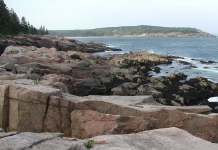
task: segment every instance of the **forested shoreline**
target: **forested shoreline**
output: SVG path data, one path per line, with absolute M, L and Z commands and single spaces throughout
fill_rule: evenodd
M 48 30 L 43 26 L 42 26 L 38 29 L 29 23 L 24 16 L 20 19 L 14 10 L 8 8 L 3 0 L 0 0 L 0 34 L 5 35 L 10 35 L 25 34 L 42 34 L 40 35 L 48 34 Z
M 53 35 L 64 36 L 82 37 L 103 36 L 134 36 L 163 37 L 213 37 L 215 36 L 211 34 L 200 30 L 195 28 L 185 27 L 168 27 L 154 26 L 144 25 L 141 25 L 137 26 L 131 26 L 111 27 L 101 28 L 82 30 L 49 30 L 49 34 Z

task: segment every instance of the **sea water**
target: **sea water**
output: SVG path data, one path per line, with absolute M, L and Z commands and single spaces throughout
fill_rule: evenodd
M 119 54 L 126 53 L 130 51 L 147 51 L 151 53 L 155 53 L 160 54 L 177 56 L 184 57 L 173 61 L 172 65 L 160 65 L 161 73 L 158 74 L 152 73 L 152 75 L 157 76 L 163 76 L 169 73 L 183 72 L 188 75 L 188 78 L 196 77 L 199 76 L 207 78 L 213 81 L 218 82 L 218 38 L 157 38 L 135 37 L 96 37 L 94 38 L 77 38 L 78 40 L 86 42 L 98 42 L 107 44 L 110 47 L 118 48 L 122 49 L 122 52 L 109 52 L 97 53 L 97 55 Z M 191 65 L 184 64 L 180 63 L 180 60 L 191 63 Z M 214 61 L 214 63 L 202 63 L 202 61 Z

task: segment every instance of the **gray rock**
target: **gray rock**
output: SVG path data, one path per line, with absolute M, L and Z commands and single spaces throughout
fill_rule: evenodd
M 136 92 L 138 85 L 137 83 L 136 83 L 129 82 L 125 83 L 112 89 L 111 88 L 111 93 L 114 95 L 126 95 L 131 96 L 136 95 Z
M 5 49 L 4 54 L 11 55 L 22 53 L 24 53 L 28 50 L 27 49 L 20 47 L 13 46 L 9 46 Z
M 128 91 L 125 87 L 121 86 L 117 86 L 119 87 L 114 87 L 116 88 L 111 89 L 111 94 L 114 95 L 128 95 Z
M 15 65 L 16 61 L 16 60 L 10 57 L 4 56 L 0 56 L 0 65 L 3 65 L 9 63 L 14 63 Z
M 2 132 L 4 131 L 0 132 L 0 139 L 3 138 L 15 135 L 18 133 L 14 132 Z
M 140 95 L 152 95 L 154 98 L 159 99 L 157 98 L 162 98 L 163 96 L 164 95 L 160 92 L 154 89 L 147 85 L 141 85 L 137 90 L 137 94 Z
M 7 70 L 8 71 L 12 71 L 14 73 L 18 72 L 17 71 L 14 63 L 7 63 L 5 64 L 0 66 L 0 68 L 3 68 Z
M 102 149 L 111 150 L 152 150 L 150 149 L 157 150 L 210 150 L 217 150 L 218 148 L 218 144 L 212 143 L 196 137 L 192 135 L 186 131 L 176 128 L 172 128 L 160 129 L 148 131 L 146 131 L 134 134 L 120 135 L 110 135 L 98 136 L 91 139 L 96 143 L 92 149 L 93 150 L 104 150 Z M 80 149 L 75 149 L 78 150 Z
M 89 140 L 93 140 L 94 144 L 92 150 L 152 150 L 150 149 L 159 150 L 218 150 L 218 144 L 209 142 L 199 138 L 192 135 L 186 131 L 173 127 L 171 128 L 166 128 L 146 131 L 133 134 L 113 135 L 107 135 L 97 136 L 90 139 L 82 140 L 73 139 L 67 138 L 59 138 L 60 134 L 56 133 L 23 133 L 16 135 L 11 136 L 0 139 L 0 145 L 1 143 L 0 150 L 9 150 L 13 149 L 14 150 L 18 149 L 35 150 L 88 150 L 82 145 Z
M 36 144 L 52 139 L 56 137 L 62 136 L 62 134 L 60 133 L 41 133 L 39 134 L 35 133 L 26 132 L 11 136 L 10 136 L 0 139 L 0 150 L 17 150 L 26 149 L 31 147 Z
M 72 90 L 72 93 L 76 95 L 86 96 L 87 95 L 91 95 L 104 94 L 106 91 L 107 90 L 105 86 L 100 83 L 97 79 L 93 79 L 89 78 L 91 79 L 82 79 L 76 80 L 76 84 L 75 82 L 74 87 Z
M 76 148 L 78 144 L 77 143 L 79 142 L 68 140 L 64 140 L 61 138 L 55 138 L 51 140 L 49 140 L 34 146 L 31 148 L 29 149 L 32 150 L 74 150 L 74 148 Z

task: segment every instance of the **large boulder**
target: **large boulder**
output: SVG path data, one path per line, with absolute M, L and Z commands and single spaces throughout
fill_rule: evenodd
M 75 82 L 73 89 L 71 90 L 73 94 L 83 96 L 89 95 L 93 95 L 104 94 L 106 91 L 107 90 L 105 86 L 101 84 L 99 80 L 90 78 L 91 79 L 77 79 Z
M 137 91 L 137 95 L 151 95 L 156 99 L 163 97 L 163 94 L 162 93 L 147 85 L 142 85 L 138 87 Z
M 6 70 L 7 71 L 12 71 L 10 72 L 16 73 L 17 71 L 15 64 L 16 64 L 16 60 L 12 58 L 5 56 L 0 56 L 0 68 L 2 68 Z
M 101 113 L 91 110 L 74 110 L 71 114 L 71 123 L 72 137 L 83 138 L 87 138 L 92 137 L 97 135 L 110 134 L 119 134 L 132 133 L 146 130 L 151 129 L 152 125 L 152 124 L 145 120 L 141 117 L 138 117 L 124 116 L 107 114 Z
M 127 82 L 128 83 L 124 83 L 121 85 L 112 89 L 111 90 L 111 94 L 114 95 L 122 95 L 131 96 L 136 95 L 137 89 L 137 88 L 139 85 L 137 83 Z
M 61 89 L 63 91 L 61 92 L 68 93 L 72 93 L 72 91 L 70 90 L 72 90 L 74 85 L 76 81 L 70 76 L 62 74 L 60 75 L 54 74 L 51 74 L 43 76 L 42 81 L 40 81 L 40 85 L 41 84 L 54 87 L 55 88 Z

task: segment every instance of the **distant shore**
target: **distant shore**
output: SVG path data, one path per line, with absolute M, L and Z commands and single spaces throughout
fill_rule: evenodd
M 50 29 L 49 34 L 54 35 L 64 36 L 81 37 L 102 37 L 106 36 L 119 37 L 215 37 L 214 35 L 196 28 L 184 27 L 165 27 L 155 26 L 141 25 L 139 26 L 128 26 L 114 27 L 98 28 L 94 29 L 76 30 L 51 30 Z
M 149 36 L 133 35 L 123 35 L 121 36 L 64 36 L 64 37 L 69 39 L 74 38 L 119 38 L 121 37 L 125 38 L 129 38 L 133 37 L 134 38 L 138 37 L 147 38 L 218 38 L 218 36 L 207 37 L 195 36 Z

